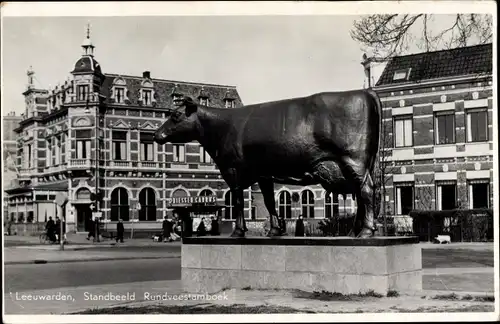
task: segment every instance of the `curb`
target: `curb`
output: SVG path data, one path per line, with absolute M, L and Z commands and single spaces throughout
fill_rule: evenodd
M 50 260 L 37 259 L 33 260 L 13 261 L 8 261 L 4 262 L 4 265 L 13 265 L 32 264 L 36 264 L 59 263 L 64 263 L 87 262 L 110 261 L 135 260 L 156 259 L 167 259 L 180 258 L 180 254 L 179 256 L 161 256 L 139 257 L 120 257 L 94 258 L 71 259 L 67 260 L 54 260 L 48 261 Z

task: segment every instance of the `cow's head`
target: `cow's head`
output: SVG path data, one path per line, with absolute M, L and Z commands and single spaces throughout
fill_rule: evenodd
M 179 103 L 175 109 L 171 110 L 167 119 L 155 133 L 154 140 L 159 144 L 165 144 L 166 142 L 177 143 L 186 143 L 196 139 L 198 122 L 197 115 L 198 105 L 189 97 L 184 97 Z

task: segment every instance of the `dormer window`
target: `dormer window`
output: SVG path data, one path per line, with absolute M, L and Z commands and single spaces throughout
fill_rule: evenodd
M 225 108 L 235 108 L 235 101 L 230 99 L 225 99 Z
M 408 80 L 410 75 L 411 69 L 412 68 L 407 68 L 409 69 L 402 69 L 395 71 L 393 78 L 393 81 L 397 81 Z
M 208 106 L 208 98 L 200 98 L 200 105 L 207 106 Z
M 146 105 L 151 105 L 152 103 L 152 91 L 150 90 L 143 90 L 143 97 L 142 95 L 143 100 L 143 104 Z
M 125 97 L 125 88 L 121 87 L 116 87 L 114 90 L 115 98 L 115 102 L 118 103 L 124 103 Z

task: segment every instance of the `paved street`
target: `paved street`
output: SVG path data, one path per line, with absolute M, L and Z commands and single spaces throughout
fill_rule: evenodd
M 14 291 L 21 291 L 47 289 L 62 287 L 91 286 L 105 284 L 132 283 L 130 282 L 165 280 L 176 280 L 180 279 L 180 258 L 172 258 L 168 259 L 124 260 L 114 261 L 76 262 L 67 263 L 10 265 L 5 266 L 5 292 Z

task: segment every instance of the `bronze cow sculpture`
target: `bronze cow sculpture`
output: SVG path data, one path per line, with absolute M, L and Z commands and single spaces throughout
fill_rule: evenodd
M 199 105 L 186 96 L 155 134 L 155 141 L 159 144 L 198 141 L 214 160 L 234 196 L 237 218 L 232 237 L 244 237 L 247 230 L 244 217 L 243 190 L 257 182 L 263 194 L 265 204 L 271 216 L 269 237 L 281 235 L 274 197 L 274 183 L 301 185 L 320 184 L 327 192 L 340 193 L 354 193 L 358 202 L 358 206 L 354 232 L 359 237 L 371 237 L 374 231 L 374 185 L 372 173 L 379 146 L 381 103 L 376 93 L 371 90 L 355 90 L 343 92 L 326 92 L 304 97 L 244 106 L 240 108 L 216 108 Z

